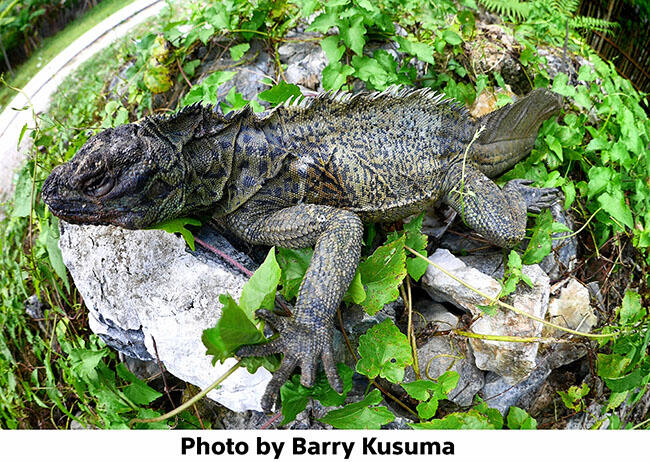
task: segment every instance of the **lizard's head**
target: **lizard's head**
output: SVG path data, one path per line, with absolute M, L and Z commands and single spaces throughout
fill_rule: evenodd
M 172 159 L 174 147 L 138 124 L 129 124 L 106 130 L 90 138 L 70 161 L 55 168 L 44 183 L 42 190 L 42 198 L 55 215 L 69 222 L 79 224 L 112 224 L 131 229 L 141 229 L 176 216 L 183 205 L 183 189 L 177 186 L 183 182 L 184 166 Z

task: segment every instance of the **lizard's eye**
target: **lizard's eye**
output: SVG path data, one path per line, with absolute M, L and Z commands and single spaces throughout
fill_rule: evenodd
M 103 176 L 95 177 L 89 179 L 84 185 L 83 189 L 86 194 L 93 197 L 101 197 L 105 195 L 113 189 L 114 181 L 112 177 L 108 175 Z

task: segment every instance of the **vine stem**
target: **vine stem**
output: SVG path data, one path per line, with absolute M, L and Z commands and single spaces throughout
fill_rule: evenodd
M 136 418 L 131 420 L 128 424 L 131 426 L 136 423 L 150 423 L 159 422 L 175 416 L 192 406 L 198 401 L 205 396 L 212 390 L 218 386 L 237 370 L 241 365 L 241 361 L 239 361 L 234 365 L 225 373 L 209 386 L 180 406 L 165 414 L 155 418 L 145 419 L 140 419 Z
M 416 256 L 426 261 L 432 266 L 457 282 L 491 302 L 491 304 L 497 304 L 502 307 L 521 315 L 541 323 L 544 325 L 572 334 L 593 339 L 607 339 L 619 336 L 620 332 L 616 332 L 608 334 L 596 334 L 586 333 L 560 326 L 533 315 L 489 295 L 475 288 L 432 261 L 418 252 L 405 245 L 404 248 Z

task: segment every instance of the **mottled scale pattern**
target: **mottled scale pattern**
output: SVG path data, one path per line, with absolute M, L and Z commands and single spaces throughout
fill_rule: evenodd
M 251 243 L 298 248 L 314 246 L 313 257 L 299 291 L 293 315 L 285 318 L 263 310 L 259 313 L 279 334 L 266 345 L 243 347 L 238 355 L 284 354 L 280 369 L 275 372 L 262 400 L 264 410 L 272 410 L 280 387 L 299 366 L 303 385 L 311 386 L 320 360 L 332 387 L 343 390 L 333 359 L 332 334 L 334 314 L 357 268 L 362 240 L 362 221 L 389 221 L 407 217 L 439 201 L 447 202 L 458 212 L 465 223 L 498 246 L 512 247 L 524 236 L 527 209 L 538 210 L 555 198 L 551 190 L 530 188 L 524 181 L 511 181 L 501 190 L 489 179 L 500 174 L 530 152 L 542 122 L 561 110 L 560 96 L 545 90 L 536 90 L 520 100 L 476 120 L 466 110 L 427 89 L 412 90 L 393 87 L 381 93 L 327 93 L 311 98 L 297 98 L 259 117 L 248 108 L 222 116 L 208 107 L 193 105 L 172 116 L 148 118 L 139 123 L 107 130 L 90 139 L 71 161 L 54 169 L 42 188 L 43 198 L 54 214 L 74 223 L 113 224 L 129 228 L 146 228 L 166 219 L 209 213 L 243 239 Z

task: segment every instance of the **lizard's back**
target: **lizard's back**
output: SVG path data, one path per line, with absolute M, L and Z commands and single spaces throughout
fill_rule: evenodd
M 296 183 L 300 186 L 294 194 L 294 201 L 328 205 L 356 212 L 365 220 L 388 220 L 407 215 L 438 199 L 442 193 L 441 184 L 448 165 L 461 159 L 469 138 L 471 139 L 474 122 L 464 109 L 460 108 L 428 90 L 392 90 L 381 93 L 335 96 L 326 95 L 312 101 L 306 100 L 300 105 L 277 109 L 276 116 L 282 126 L 284 146 L 289 149 L 288 166 L 273 183 Z

